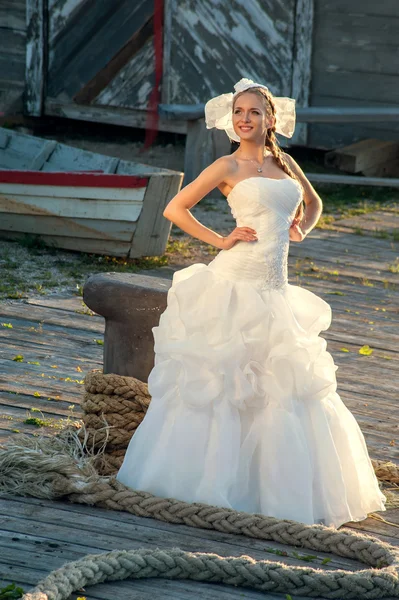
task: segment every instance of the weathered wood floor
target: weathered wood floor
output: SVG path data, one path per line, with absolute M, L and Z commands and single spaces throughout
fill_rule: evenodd
M 289 265 L 290 282 L 307 288 L 331 303 L 334 319 L 330 331 L 323 333 L 337 366 L 338 392 L 358 421 L 366 439 L 371 457 L 399 462 L 399 409 L 398 405 L 399 373 L 399 333 L 398 242 L 369 235 L 353 235 L 350 222 L 333 231 L 314 230 L 304 244 L 291 244 Z M 292 556 L 292 547 L 164 523 L 120 513 L 82 506 L 12 497 L 1 499 L 0 556 L 0 586 L 15 581 L 27 590 L 50 571 L 69 561 L 90 553 L 143 546 L 164 548 L 174 546 L 193 551 L 217 552 L 221 555 L 249 554 L 258 559 L 282 560 L 288 564 L 309 565 L 321 568 L 359 568 L 359 564 L 334 556 L 328 565 L 321 565 L 321 559 L 308 564 Z M 23 302 L 3 302 L 0 311 L 0 441 L 18 431 L 55 433 L 62 419 L 79 419 L 83 377 L 87 371 L 101 366 L 103 325 L 102 319 L 86 314 L 80 297 L 42 296 Z M 100 585 L 79 593 L 89 599 L 166 598 L 284 598 L 284 595 L 263 594 L 234 587 L 161 580 L 144 580 L 139 582 L 124 582 Z M 381 514 L 390 524 L 370 518 L 349 527 L 372 534 L 396 546 L 399 541 L 399 509 L 391 509 Z M 24 422 L 28 416 L 41 418 L 45 426 L 39 429 Z M 270 548 L 287 551 L 287 558 L 265 551 Z M 382 218 L 385 230 L 390 231 L 392 214 Z M 367 344 L 373 351 L 369 356 L 359 354 L 359 349 Z M 164 276 L 171 276 L 169 269 L 163 269 Z M 13 361 L 20 354 L 23 362 Z M 362 227 L 368 218 L 362 216 Z

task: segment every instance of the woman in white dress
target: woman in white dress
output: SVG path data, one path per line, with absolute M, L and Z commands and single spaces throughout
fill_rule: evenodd
M 206 104 L 206 126 L 224 129 L 230 138 L 240 142 L 238 150 L 215 161 L 170 201 L 163 215 L 192 236 L 221 250 L 210 264 L 196 263 L 175 273 L 168 295 L 167 307 L 154 330 L 155 364 L 147 383 L 152 398 L 147 414 L 132 438 L 117 479 L 129 487 L 189 502 L 201 502 L 280 518 L 337 527 L 346 522 L 362 520 L 372 511 L 385 510 L 385 497 L 380 490 L 360 428 L 338 394 L 334 362 L 320 333 L 331 325 L 331 306 L 309 290 L 288 283 L 287 257 L 290 242 L 301 242 L 315 226 L 323 209 L 321 199 L 295 161 L 279 149 L 274 132 L 291 137 L 295 126 L 295 100 L 274 97 L 266 87 L 243 78 L 235 87 L 235 94 L 223 94 Z M 224 237 L 199 223 L 189 210 L 216 187 L 225 195 L 238 226 Z

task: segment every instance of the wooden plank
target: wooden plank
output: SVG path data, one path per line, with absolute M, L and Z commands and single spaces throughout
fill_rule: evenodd
M 151 256 L 163 254 L 165 250 L 171 228 L 171 222 L 163 217 L 163 211 L 171 198 L 177 194 L 180 188 L 182 180 L 182 174 L 177 174 L 172 177 L 155 174 L 150 178 L 143 204 L 143 209 L 138 221 L 136 230 L 133 238 L 129 256 L 131 258 L 139 256 Z
M 34 408 L 39 410 L 48 417 L 66 417 L 71 416 L 71 401 L 67 399 L 62 400 L 61 398 L 57 399 L 53 396 L 49 396 L 39 397 L 20 393 L 16 394 L 5 390 L 0 390 L 0 413 L 2 416 L 7 409 L 18 410 L 23 410 L 23 417 L 25 420 L 27 412 Z M 83 413 L 80 407 L 80 402 L 75 401 L 73 411 L 74 419 L 81 418 Z
M 49 158 L 57 145 L 57 141 L 47 141 L 44 145 L 40 152 L 36 155 L 30 164 L 29 167 L 30 170 L 35 170 L 40 171 L 44 164 Z M 4 173 L 0 173 L 0 181 L 3 182 Z
M 7 531 L 15 524 L 15 529 L 26 527 L 26 534 L 37 535 L 37 530 L 33 530 L 35 520 L 40 526 L 40 537 L 55 541 L 64 539 L 76 544 L 76 535 L 70 529 L 79 517 L 81 530 L 87 532 L 80 545 L 90 544 L 102 550 L 107 550 L 117 543 L 122 544 L 121 549 L 137 548 L 143 545 L 147 547 L 170 547 L 170 539 L 173 535 L 174 544 L 187 551 L 192 551 L 201 544 L 204 552 L 215 552 L 222 556 L 239 556 L 250 549 L 251 556 L 256 559 L 265 559 L 264 546 L 268 546 L 287 551 L 290 556 L 284 557 L 288 564 L 295 565 L 303 563 L 291 555 L 294 547 L 273 541 L 259 540 L 241 535 L 235 535 L 181 525 L 176 529 L 176 525 L 152 519 L 142 518 L 126 513 L 122 522 L 118 511 L 106 511 L 100 508 L 88 510 L 86 506 L 73 504 L 70 511 L 66 503 L 32 500 L 20 501 L 11 497 L 0 501 L 0 505 L 8 510 L 1 513 L 6 515 L 0 519 L 1 529 Z M 316 552 L 321 561 L 317 561 L 317 567 L 324 570 L 347 568 L 351 570 L 361 567 L 362 563 L 323 552 Z M 278 562 L 282 557 L 267 553 L 267 559 Z M 321 565 L 322 559 L 330 557 L 331 561 L 328 565 Z M 303 548 L 299 548 L 299 552 L 303 553 Z M 44 519 L 46 513 L 49 519 Z
M 367 139 L 330 152 L 325 155 L 325 164 L 328 166 L 336 166 L 341 170 L 353 173 L 361 172 L 368 168 L 380 163 L 395 158 L 399 157 L 399 144 L 394 142 L 386 142 L 376 139 Z
M 107 173 L 114 173 L 117 168 L 119 159 L 97 153 L 87 151 L 63 144 L 57 144 L 57 145 L 49 160 L 44 164 L 43 171 L 94 171 L 98 170 Z M 113 178 L 107 178 L 111 181 Z
M 9 318 L 7 322 L 13 324 L 13 332 L 5 332 L 2 326 L 0 330 L 1 336 L 0 352 L 2 356 L 6 356 L 10 359 L 21 352 L 25 358 L 25 365 L 29 370 L 26 361 L 31 360 L 39 361 L 40 365 L 56 366 L 68 365 L 72 359 L 75 368 L 81 362 L 90 361 L 92 356 L 99 356 L 95 339 L 102 339 L 104 328 L 103 323 L 99 323 L 98 329 L 84 331 L 69 329 L 63 331 L 62 327 L 51 326 L 31 327 L 23 327 L 15 320 Z M 52 359 L 51 348 L 55 346 L 59 348 L 59 359 L 56 361 Z M 71 313 L 69 317 L 73 320 L 75 315 Z M 7 369 L 13 369 L 12 365 L 8 365 Z M 52 370 L 51 375 L 58 374 Z M 38 370 L 40 375 L 43 370 Z
M 103 90 L 99 94 L 93 101 L 97 105 L 129 108 L 134 109 L 148 110 L 148 102 L 155 83 L 155 57 L 153 37 L 150 37 L 129 61 Z
M 2 0 L 0 4 L 0 28 L 6 28 L 16 31 L 14 30 L 26 31 L 26 11 L 25 0 Z
M 57 296 L 41 296 L 31 297 L 26 300 L 27 305 L 31 304 L 35 306 L 39 306 L 51 308 L 55 308 L 59 310 L 69 311 L 74 313 L 82 309 L 82 306 L 85 306 L 83 299 L 77 295 L 70 295 L 70 293 L 57 293 Z M 103 318 L 96 315 L 91 316 L 100 323 L 103 323 Z
M 377 137 L 382 140 L 391 141 L 398 141 L 399 137 L 399 127 L 397 123 L 390 123 L 394 120 L 390 118 L 385 120 L 385 123 L 381 124 L 370 122 L 364 125 L 355 122 L 349 127 L 345 124 L 324 124 L 326 125 L 312 124 L 311 128 L 312 136 L 310 142 L 315 147 L 331 150 L 332 148 L 341 147 L 366 138 Z M 340 99 L 328 98 L 328 105 Z M 347 104 L 348 100 L 342 99 L 343 103 Z M 352 103 L 358 101 L 350 101 Z
M 374 0 L 362 0 L 361 10 L 363 15 L 375 15 L 377 14 L 381 16 L 392 17 L 399 17 L 398 4 L 396 0 L 386 0 L 382 3 L 377 5 Z M 346 12 L 353 13 L 359 12 L 359 7 L 358 0 L 324 0 L 320 6 L 320 9 L 327 12 L 342 12 L 345 14 Z
M 72 119 L 111 124 L 129 127 L 135 127 L 145 129 L 147 114 L 145 110 L 108 107 L 90 106 L 78 105 L 61 101 L 56 99 L 47 97 L 44 110 L 45 114 Z M 187 125 L 186 121 L 170 121 L 169 119 L 161 117 L 158 122 L 158 130 L 162 131 L 185 134 L 187 130 Z
M 119 167 L 120 160 L 117 158 L 88 151 L 58 143 L 52 149 L 47 140 L 13 131 L 2 129 L 8 135 L 7 152 L 0 152 L 0 169 L 13 169 L 14 173 L 7 173 L 1 172 L 2 181 L 17 179 L 17 182 L 28 181 L 36 183 L 42 179 L 52 185 L 57 182 L 51 177 L 57 177 L 60 184 L 76 185 L 78 180 L 84 185 L 91 185 L 114 186 L 116 182 L 118 187 L 135 187 L 146 184 L 149 167 L 135 163 L 137 169 L 132 177 L 111 176 Z M 48 152 L 46 159 L 41 166 L 43 172 L 26 172 L 34 166 L 38 156 L 44 158 Z M 140 173 L 140 166 L 144 169 L 145 173 Z
M 62 249 L 109 256 L 128 257 L 131 245 L 130 242 L 110 241 L 86 238 L 64 237 L 48 235 L 41 235 L 40 238 L 47 246 Z M 16 232 L 2 231 L 0 236 L 4 239 L 15 240 L 21 240 L 27 234 Z
M 382 272 L 377 273 L 371 268 L 364 267 L 364 271 L 362 273 L 359 266 L 352 267 L 352 262 L 347 266 L 342 262 L 334 267 L 334 273 L 336 273 L 336 277 L 335 281 L 342 281 L 344 277 L 360 278 L 362 281 L 367 279 L 370 284 L 375 286 L 375 282 L 388 282 L 394 284 L 398 282 L 398 277 L 386 270 Z M 327 261 L 318 258 L 317 267 L 320 269 L 317 272 L 320 277 L 324 276 L 332 278 L 331 271 L 332 268 Z M 302 265 L 300 272 L 303 272 L 303 266 L 306 271 L 306 265 Z M 291 278 L 294 274 L 290 268 L 289 271 Z M 299 271 L 296 268 L 295 273 Z M 370 228 L 370 232 L 374 229 Z
M 25 87 L 23 82 L 11 82 L 2 80 L 0 83 L 0 106 L 2 106 L 4 114 L 8 114 L 8 118 L 15 118 L 15 115 L 21 115 L 23 110 L 23 103 L 22 99 L 24 88 Z M 0 120 L 4 119 L 3 115 Z
M 143 164 L 130 162 L 131 161 L 120 160 L 117 169 L 117 174 L 124 175 L 135 175 L 146 176 L 150 175 L 154 173 L 168 173 L 171 175 L 177 172 L 151 165 L 147 165 Z
M 26 82 L 25 95 L 25 113 L 31 116 L 41 116 L 43 111 L 45 68 L 45 43 L 44 0 L 26 0 L 27 19 L 26 50 L 26 73 L 25 78 Z
M 51 310 L 45 305 L 36 304 L 26 301 L 20 301 L 17 306 L 10 302 L 0 304 L 0 314 L 1 322 L 12 323 L 14 331 L 5 332 L 1 326 L 2 335 L 26 335 L 31 337 L 35 344 L 42 344 L 42 334 L 52 338 L 49 343 L 54 344 L 55 340 L 59 339 L 61 344 L 64 335 L 68 343 L 70 336 L 77 343 L 84 345 L 92 339 L 93 334 L 104 332 L 104 319 L 96 315 L 88 315 L 82 312 L 84 306 L 82 301 L 81 310 L 72 311 L 74 312 L 59 309 Z
M 48 383 L 62 381 L 70 377 L 74 382 L 81 381 L 89 370 L 101 367 L 102 359 L 102 350 L 95 340 L 103 341 L 103 330 L 95 336 L 87 337 L 85 341 L 76 342 L 69 332 L 69 337 L 59 335 L 59 342 L 56 353 L 53 348 L 57 345 L 57 338 L 46 331 L 45 336 L 36 335 L 39 341 L 35 341 L 34 334 L 24 336 L 20 335 L 10 339 L 6 345 L 3 337 L 0 346 L 0 363 L 7 372 L 2 375 L 3 389 L 8 389 L 5 383 L 17 375 L 30 374 L 32 380 L 41 385 L 44 380 Z M 14 358 L 18 355 L 23 355 L 23 362 L 14 364 Z M 21 391 L 20 384 L 17 391 Z M 14 386 L 11 391 L 15 390 Z
M 399 141 L 399 128 L 397 122 L 391 123 L 392 119 L 389 119 L 383 124 L 374 123 L 362 124 L 353 123 L 349 128 L 346 124 L 312 124 L 310 130 L 311 132 L 309 140 L 309 144 L 314 148 L 325 149 L 329 150 L 371 137 L 377 137 L 382 140 L 391 141 Z M 334 102 L 339 102 L 339 98 L 326 97 L 327 104 Z M 316 98 L 311 100 L 315 102 L 321 100 L 320 95 Z M 348 105 L 348 100 L 344 98 L 342 102 Z M 358 103 L 354 100 L 350 103 Z
M 334 43 L 324 43 L 321 39 L 318 44 L 318 50 L 313 56 L 313 69 L 316 77 L 321 77 L 325 74 L 338 70 L 342 70 L 372 75 L 374 73 L 396 76 L 399 70 L 399 57 L 397 52 L 395 52 L 395 46 L 383 43 L 383 38 L 381 37 L 380 43 L 375 43 L 365 40 L 365 43 L 360 43 L 356 36 L 353 37 L 348 35 L 342 36 L 338 30 L 337 35 Z
M 388 266 L 396 261 L 397 253 L 395 250 L 395 244 L 389 239 L 385 240 L 381 238 L 373 237 L 373 242 L 385 242 L 385 247 L 380 246 L 381 250 L 384 254 L 384 262 L 380 261 L 376 253 L 367 255 L 365 245 L 362 240 L 368 236 L 353 235 L 344 225 L 351 219 L 356 217 L 348 217 L 342 220 L 343 225 L 339 227 L 342 235 L 342 244 L 341 248 L 336 244 L 333 238 L 330 239 L 326 237 L 323 241 L 312 233 L 302 244 L 290 244 L 290 256 L 300 259 L 305 264 L 313 264 L 316 268 L 319 263 L 324 264 L 332 263 L 338 270 L 342 266 L 352 267 L 354 271 L 371 268 L 377 271 L 376 275 L 383 273 L 390 273 Z M 384 220 L 386 213 L 381 213 L 377 221 L 365 219 L 364 215 L 362 215 L 362 227 L 366 232 L 377 222 L 379 226 L 391 232 L 394 228 L 389 228 L 389 224 Z M 354 240 L 350 249 L 342 247 L 345 245 L 344 238 L 350 235 Z M 396 222 L 397 216 L 393 213 L 391 221 Z M 378 295 L 378 290 L 369 290 Z
M 26 50 L 26 40 L 25 29 L 0 27 L 0 106 L 3 114 L 8 116 L 18 113 L 22 113 L 22 98 L 25 86 Z M 13 23 L 14 12 L 14 8 L 9 7 L 7 1 L 4 7 L 4 0 L 0 5 L 0 21 L 4 15 L 3 11 L 6 10 L 6 22 Z M 14 25 L 18 25 L 17 21 Z
M 10 135 L 9 134 L 6 130 L 0 129 L 0 149 L 2 150 L 6 148 L 8 144 L 10 139 Z
M 42 186 L 21 186 L 9 184 L 4 184 L 0 198 L 0 211 L 5 213 L 73 218 L 106 220 L 135 222 L 139 218 L 143 205 L 142 197 L 143 193 L 142 189 L 134 190 L 99 190 L 95 188 L 46 188 Z M 95 199 L 96 194 L 100 197 Z
M 295 10 L 294 50 L 293 54 L 292 77 L 292 89 L 291 96 L 296 99 L 299 106 L 303 107 L 308 106 L 310 95 L 310 85 L 312 65 L 313 16 L 314 12 L 313 0 L 297 0 Z M 308 133 L 308 129 L 306 124 L 298 124 L 295 129 L 294 136 L 290 140 L 290 144 L 299 144 L 306 145 Z
M 387 213 L 382 210 L 376 210 L 369 219 L 360 218 L 359 216 L 348 217 L 340 220 L 339 223 L 340 227 L 352 227 L 354 228 L 359 227 L 363 230 L 368 232 L 381 231 L 394 232 L 395 230 L 399 230 L 399 214 Z M 399 276 L 394 274 L 396 282 L 399 283 Z M 388 265 L 384 265 L 388 274 Z
M 69 311 L 58 310 L 50 311 L 45 307 L 22 303 L 3 303 L 0 303 L 0 315 L 6 319 L 8 317 L 27 320 L 27 322 L 38 323 L 42 322 L 44 327 L 51 325 L 61 327 L 71 331 L 78 330 L 84 330 L 98 332 L 100 327 L 103 326 L 103 320 L 99 318 L 88 317 L 87 315 L 76 314 L 72 316 Z
M 399 178 L 390 178 L 370 177 L 343 175 L 338 175 L 318 173 L 306 173 L 306 177 L 313 183 L 331 183 L 351 185 L 367 185 L 389 187 L 399 187 Z
M 315 239 L 330 241 L 334 242 L 342 246 L 344 252 L 348 251 L 349 252 L 353 246 L 366 249 L 370 249 L 370 240 L 361 238 L 361 236 L 355 236 L 348 234 L 344 234 L 341 232 L 334 230 L 327 230 L 313 229 L 308 239 L 304 241 L 305 245 L 307 241 Z M 384 239 L 373 238 L 372 243 L 373 249 L 374 251 L 381 250 L 384 252 L 392 247 L 392 242 Z M 292 244 L 291 247 L 295 245 L 298 247 L 298 244 Z
M 120 159 L 118 158 L 113 158 L 110 162 L 108 166 L 106 168 L 105 173 L 114 174 L 116 173 L 118 165 L 120 161 Z
M 48 26 L 48 35 L 50 48 L 53 47 L 56 41 L 62 34 L 65 29 L 66 24 L 73 16 L 73 15 L 79 11 L 79 6 L 86 0 L 48 0 L 48 7 L 49 13 L 53 16 L 49 19 Z
M 395 177 L 399 176 L 399 158 L 388 160 L 386 162 L 377 164 L 367 168 L 363 172 L 364 176 L 379 177 Z
M 368 235 L 359 236 L 353 234 L 343 226 L 336 233 L 341 233 L 342 237 L 341 248 L 336 242 L 336 238 L 326 236 L 324 240 L 313 233 L 300 244 L 290 244 L 290 256 L 313 264 L 317 267 L 318 263 L 324 264 L 333 263 L 338 270 L 341 265 L 352 266 L 354 271 L 371 268 L 382 273 L 389 273 L 389 265 L 395 262 L 397 257 L 396 244 L 388 239 L 384 239 L 373 236 L 373 248 L 379 252 L 367 253 L 367 243 L 370 248 L 370 239 Z M 378 296 L 388 294 L 388 291 L 377 288 L 362 291 Z M 351 248 L 344 247 L 348 242 L 349 235 L 354 239 Z M 369 222 L 363 217 L 362 227 Z M 379 260 L 382 254 L 383 261 Z M 342 220 L 347 223 L 347 218 Z M 346 285 L 346 290 L 351 290 Z M 319 230 L 325 232 L 328 230 Z
M 0 27 L 0 81 L 2 88 L 7 81 L 12 85 L 18 84 L 24 85 L 25 77 L 25 72 L 26 50 L 25 46 L 26 42 L 26 32 L 18 29 L 9 29 Z
M 314 106 L 297 109 L 297 119 L 299 122 L 316 123 L 368 123 L 395 122 L 399 120 L 399 112 L 398 107 L 393 105 L 389 107 L 385 106 L 373 106 L 375 101 L 365 100 L 366 96 L 360 99 L 350 102 L 344 98 L 336 98 L 333 95 L 323 94 L 331 98 L 331 102 L 321 106 Z M 342 106 L 331 106 L 334 102 L 341 100 Z M 362 100 L 365 106 L 359 106 Z
M 153 14 L 149 19 L 139 26 L 123 47 L 114 55 L 104 68 L 99 71 L 91 81 L 90 81 L 75 95 L 74 99 L 78 104 L 83 103 L 91 103 L 111 82 L 115 77 L 131 60 L 133 56 L 137 54 L 142 47 L 153 35 Z
M 73 369 L 73 376 L 70 376 L 70 369 L 72 365 L 82 365 L 86 367 L 81 356 L 70 357 L 69 364 L 62 364 L 61 360 L 57 361 L 58 364 L 54 365 L 54 360 L 46 360 L 46 357 L 36 351 L 30 353 L 28 349 L 24 351 L 23 358 L 23 362 L 15 362 L 12 358 L 16 349 L 14 348 L 7 348 L 2 354 L 0 361 L 3 368 L 6 372 L 1 375 L 2 382 L 10 381 L 17 375 L 19 386 L 23 380 L 26 382 L 28 376 L 37 383 L 47 389 L 52 384 L 57 391 L 68 389 L 77 393 L 81 393 L 84 378 L 83 369 L 80 373 Z M 38 359 L 42 361 L 37 365 L 33 359 Z M 50 365 L 56 367 L 50 369 Z M 89 356 L 86 359 L 91 360 Z M 99 363 L 94 361 L 96 365 Z
M 317 16 L 319 17 L 317 30 L 315 32 L 315 43 L 317 48 L 319 39 L 324 44 L 335 43 L 348 37 L 349 36 L 360 45 L 365 44 L 389 45 L 395 47 L 397 43 L 397 23 L 396 19 L 399 17 L 397 7 L 392 18 L 384 14 L 379 14 L 379 8 L 375 9 L 372 14 L 365 14 L 362 9 L 354 11 L 337 9 L 325 10 L 321 5 L 317 11 Z M 379 32 L 384 31 L 383 37 Z
M 165 104 L 171 104 L 171 50 L 173 41 L 172 38 L 172 31 L 173 15 L 176 8 L 176 0 L 164 0 L 163 31 L 163 67 L 161 93 L 161 102 Z
M 9 135 L 6 152 L 0 152 L 0 169 L 17 169 L 24 170 L 29 168 L 29 166 L 34 158 L 42 150 L 44 142 L 42 139 L 14 132 L 15 131 L 6 130 L 8 137 Z
M 357 100 L 353 105 L 348 106 L 348 101 L 344 101 L 343 105 L 333 106 L 329 106 L 336 100 L 338 104 L 342 104 L 343 99 L 331 97 L 331 103 L 323 102 L 321 106 L 296 107 L 296 121 L 302 123 L 364 123 L 368 122 L 377 123 L 389 121 L 399 121 L 399 108 L 393 102 L 390 107 L 383 103 L 374 102 L 378 106 L 372 105 L 367 100 L 361 99 Z M 159 104 L 160 114 L 172 119 L 179 119 L 194 120 L 204 118 L 204 103 L 198 103 L 189 105 L 175 104 Z M 320 99 L 326 96 L 320 95 Z
M 2 213 L 0 229 L 2 231 L 25 233 L 37 235 L 46 235 L 50 232 L 54 235 L 64 237 L 85 238 L 117 241 L 130 242 L 136 229 L 136 223 L 125 221 L 102 220 L 44 216 L 37 217 L 37 215 L 13 214 Z
M 316 5 L 316 24 L 314 39 L 312 90 L 311 103 L 315 105 L 352 105 L 361 107 L 370 103 L 381 107 L 398 102 L 393 88 L 398 88 L 398 70 L 394 68 L 398 58 L 395 53 L 397 9 L 390 0 L 371 9 L 370 2 L 354 7 L 354 0 L 343 9 L 342 0 L 336 4 L 326 0 Z M 308 143 L 313 147 L 330 149 L 370 137 L 377 137 L 382 140 L 399 141 L 399 130 L 396 119 L 388 118 L 384 124 L 353 125 L 350 129 L 343 125 L 329 126 L 311 125 Z M 376 34 L 376 27 L 385 32 L 383 36 Z

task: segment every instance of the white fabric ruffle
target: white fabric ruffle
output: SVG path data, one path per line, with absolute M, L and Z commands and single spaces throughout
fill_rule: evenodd
M 244 282 L 225 279 L 206 265 L 197 263 L 175 273 L 172 286 L 168 293 L 168 305 L 153 333 L 155 342 L 155 364 L 148 381 L 152 401 L 146 416 L 131 440 L 124 462 L 117 477 L 124 485 L 163 497 L 172 497 L 189 502 L 200 502 L 312 524 L 319 523 L 337 527 L 346 522 L 364 519 L 371 511 L 384 510 L 385 495 L 381 494 L 359 425 L 337 394 L 336 367 L 320 332 L 329 328 L 331 321 L 331 309 L 328 303 L 308 290 L 288 283 L 280 289 L 260 290 Z

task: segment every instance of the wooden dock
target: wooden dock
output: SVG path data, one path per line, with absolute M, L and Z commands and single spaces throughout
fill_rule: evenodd
M 399 462 L 399 409 L 398 405 L 399 373 L 399 306 L 398 243 L 391 236 L 397 214 L 382 215 L 378 227 L 387 231 L 388 237 L 374 237 L 370 216 L 362 216 L 363 235 L 355 235 L 357 223 L 342 221 L 334 231 L 316 229 L 303 244 L 291 244 L 289 264 L 289 283 L 303 286 L 325 299 L 332 306 L 333 321 L 330 329 L 323 334 L 337 366 L 338 391 L 342 399 L 355 416 L 365 436 L 371 458 Z M 362 565 L 334 556 L 328 565 L 322 565 L 323 552 L 310 564 L 292 555 L 295 548 L 278 544 L 135 517 L 129 514 L 64 503 L 12 497 L 1 498 L 0 557 L 0 587 L 14 581 L 27 590 L 54 569 L 85 554 L 117 549 L 180 547 L 185 550 L 216 552 L 222 556 L 248 554 L 255 558 L 329 569 L 357 569 Z M 68 421 L 79 419 L 83 377 L 90 369 L 101 368 L 103 320 L 91 315 L 78 296 L 55 295 L 34 297 L 26 301 L 6 301 L 0 307 L 0 439 L 4 440 L 15 432 L 54 433 Z M 286 597 L 279 594 L 265 594 L 236 587 L 156 579 L 104 584 L 76 594 L 92 600 L 167 598 L 183 599 L 266 598 L 273 600 Z M 381 515 L 389 524 L 371 517 L 360 523 L 352 523 L 349 527 L 374 535 L 388 543 L 399 545 L 399 508 L 391 508 Z M 41 419 L 41 428 L 25 422 L 27 418 Z M 171 269 L 161 269 L 154 273 L 171 277 Z

